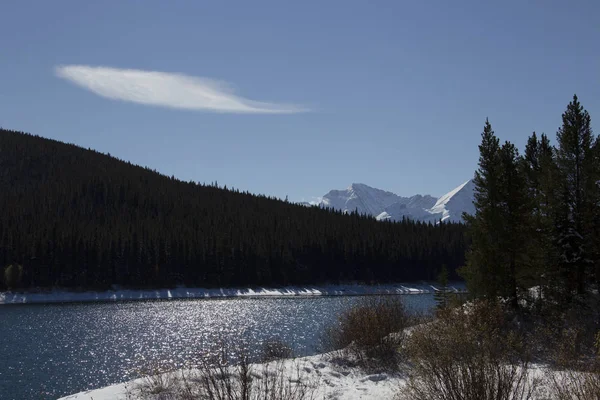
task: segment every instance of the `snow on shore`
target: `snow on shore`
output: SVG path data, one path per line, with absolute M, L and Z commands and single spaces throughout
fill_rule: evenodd
M 331 354 L 323 354 L 294 359 L 283 360 L 284 375 L 291 383 L 300 381 L 315 389 L 308 398 L 338 400 L 392 400 L 407 382 L 406 375 L 395 373 L 369 373 L 357 367 L 349 367 L 345 363 L 337 361 Z M 137 400 L 140 385 L 148 384 L 148 378 L 141 378 L 131 381 L 66 396 L 57 400 Z M 529 368 L 529 381 L 540 380 L 544 375 L 544 368 L 534 365 Z M 548 388 L 542 383 L 533 399 L 548 399 Z M 255 377 L 261 377 L 261 369 L 265 368 L 265 364 L 255 364 L 252 369 L 257 373 Z M 175 371 L 172 376 L 181 376 L 181 371 Z M 156 394 L 154 398 L 159 399 L 160 395 Z M 165 378 L 163 382 L 170 381 Z
M 267 297 L 310 296 L 344 296 L 390 294 L 419 294 L 432 293 L 437 290 L 434 286 L 423 284 L 357 285 L 300 286 L 279 288 L 247 288 L 243 289 L 229 288 L 212 289 L 200 288 L 183 288 L 148 290 L 115 290 L 100 292 L 89 291 L 85 292 L 59 291 L 37 292 L 0 292 L 0 304 L 39 303 L 78 302 L 98 302 L 144 300 L 159 299 L 191 299 L 198 298 Z M 453 287 L 452 290 L 459 290 Z
M 313 398 L 318 399 L 347 400 L 370 400 L 393 399 L 394 395 L 405 381 L 398 376 L 384 373 L 374 374 L 369 374 L 357 368 L 340 365 L 327 355 L 316 355 L 302 358 L 284 360 L 283 365 L 285 369 L 285 374 L 293 381 L 298 378 L 299 370 L 301 380 L 310 384 L 315 390 Z M 147 382 L 145 377 L 132 381 L 109 386 L 100 389 L 83 392 L 64 397 L 58 400 L 118 400 L 135 399 L 136 387 Z M 254 366 L 258 372 L 264 366 L 259 364 Z

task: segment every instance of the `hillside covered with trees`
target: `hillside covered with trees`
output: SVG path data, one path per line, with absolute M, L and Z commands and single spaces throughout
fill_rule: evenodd
M 453 278 L 457 267 L 463 264 L 465 249 L 464 226 L 457 224 L 434 225 L 407 221 L 395 223 L 379 222 L 370 217 L 296 205 L 286 201 L 193 182 L 183 182 L 98 152 L 24 133 L 1 129 L 0 134 L 0 269 L 0 289 L 45 287 L 88 288 L 105 288 L 115 284 L 131 287 L 185 285 L 198 286 L 285 285 L 351 281 L 380 282 L 434 279 L 443 264 L 447 265 Z

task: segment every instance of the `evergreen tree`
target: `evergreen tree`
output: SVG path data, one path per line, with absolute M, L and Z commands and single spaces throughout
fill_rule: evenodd
M 525 163 L 512 143 L 506 142 L 501 148 L 488 120 L 486 122 L 481 141 L 479 167 L 474 177 L 475 189 L 475 201 L 476 215 L 467 218 L 472 245 L 467 255 L 467 264 L 461 271 L 471 294 L 477 297 L 495 298 L 499 296 L 510 300 L 513 307 L 518 308 L 518 275 L 528 263 L 526 248 L 527 238 L 527 228 L 529 224 L 529 206 L 526 182 L 524 174 Z
M 437 278 L 437 290 L 434 294 L 434 298 L 436 302 L 436 307 L 438 310 L 442 310 L 448 307 L 450 302 L 449 299 L 449 291 L 448 287 L 449 275 L 448 270 L 445 264 L 442 266 Z
M 555 265 L 557 265 L 556 236 L 555 228 L 556 190 L 557 171 L 553 149 L 547 136 L 543 133 L 538 140 L 535 131 L 529 139 L 526 146 L 523 164 L 527 190 L 527 206 L 529 207 L 530 223 L 526 230 L 526 264 L 520 273 L 519 279 L 525 287 L 539 286 L 539 299 L 544 296 L 544 292 L 555 292 L 557 285 Z
M 517 274 L 526 269 L 528 257 L 526 244 L 529 238 L 527 230 L 530 225 L 530 210 L 525 177 L 523 171 L 524 163 L 515 146 L 507 141 L 500 149 L 500 177 L 499 181 L 501 222 L 498 226 L 500 248 L 499 253 L 502 265 L 499 271 L 503 279 L 500 291 L 501 296 L 510 299 L 513 307 L 518 308 L 518 289 Z
M 474 203 L 476 211 L 475 216 L 463 215 L 467 223 L 471 246 L 466 256 L 466 264 L 460 271 L 461 276 L 465 278 L 469 292 L 476 297 L 486 296 L 495 297 L 500 294 L 502 283 L 502 275 L 500 259 L 499 236 L 499 227 L 501 223 L 501 209 L 500 176 L 501 172 L 500 151 L 499 141 L 495 134 L 487 118 L 481 137 L 479 165 L 474 177 Z
M 559 199 L 559 209 L 555 219 L 558 231 L 558 244 L 560 253 L 559 270 L 565 289 L 565 295 L 568 301 L 575 294 L 581 297 L 586 293 L 586 282 L 594 264 L 593 255 L 591 250 L 594 246 L 593 239 L 593 221 L 596 214 L 598 193 L 596 184 L 598 177 L 597 161 L 594 152 L 596 141 L 592 134 L 590 116 L 583 108 L 575 95 L 562 116 L 563 123 L 557 133 L 557 139 L 556 160 L 558 172 L 557 188 Z
M 600 285 L 600 138 L 597 137 L 594 141 L 594 144 L 592 149 L 593 161 L 593 171 L 594 177 L 590 181 L 594 181 L 594 185 L 591 187 L 592 191 L 590 205 L 591 203 L 590 228 L 591 231 L 588 242 L 588 247 L 593 264 L 591 274 L 590 281 L 596 285 L 596 291 Z
M 14 289 L 20 286 L 23 274 L 23 269 L 21 265 L 11 264 L 6 267 L 4 271 L 4 281 L 6 285 L 9 289 Z

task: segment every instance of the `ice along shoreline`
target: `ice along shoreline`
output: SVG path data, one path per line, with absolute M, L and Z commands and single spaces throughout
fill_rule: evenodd
M 425 283 L 413 284 L 399 284 L 369 285 L 359 284 L 290 286 L 278 288 L 189 288 L 181 287 L 169 289 L 153 289 L 141 290 L 125 289 L 102 291 L 74 291 L 58 290 L 34 292 L 0 292 L 0 305 L 19 304 L 90 302 L 102 302 L 186 299 L 239 298 L 298 297 L 329 296 L 397 295 L 418 294 L 432 294 L 438 290 L 434 284 Z M 458 283 L 448 286 L 450 290 L 456 292 L 464 290 L 464 285 Z

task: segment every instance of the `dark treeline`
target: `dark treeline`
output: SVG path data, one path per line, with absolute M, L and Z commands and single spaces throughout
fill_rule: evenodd
M 459 224 L 428 224 L 405 221 L 396 223 L 380 222 L 366 216 L 348 215 L 315 207 L 305 207 L 276 199 L 192 182 L 184 182 L 91 150 L 15 131 L 0 130 L 0 273 L 0 288 L 65 287 L 105 288 L 115 284 L 131 287 L 184 285 L 207 286 L 277 285 L 352 281 L 377 282 L 434 279 L 442 264 L 446 264 L 454 278 L 457 267 L 463 263 L 465 249 L 464 226 Z
M 474 296 L 493 298 L 500 296 L 509 300 L 516 309 L 531 293 L 530 288 L 536 287 L 536 297 L 543 300 L 543 305 L 560 305 L 566 307 L 594 306 L 600 275 L 600 139 L 592 133 L 590 116 L 575 95 L 562 116 L 562 124 L 556 135 L 556 143 L 553 147 L 544 133 L 539 137 L 534 133 L 529 137 L 523 156 L 510 141 L 501 145 L 490 124 L 486 121 L 480 147 L 479 168 L 475 176 L 475 195 L 476 215 L 467 218 L 473 245 L 467 255 L 467 265 L 462 271 L 470 291 Z

